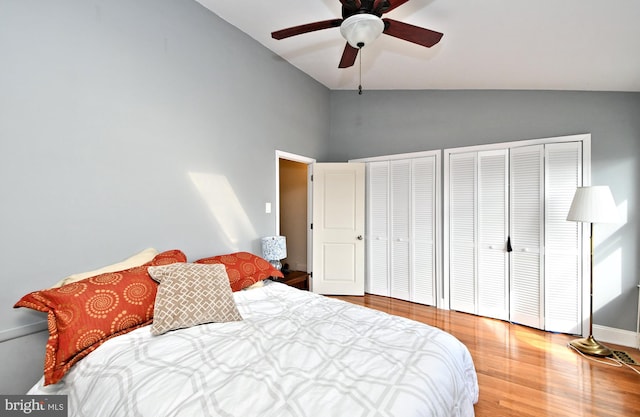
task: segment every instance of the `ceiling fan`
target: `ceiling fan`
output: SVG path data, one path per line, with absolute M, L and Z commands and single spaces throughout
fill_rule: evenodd
M 387 18 L 380 17 L 410 0 L 339 0 L 342 5 L 342 18 L 314 22 L 272 32 L 272 38 L 279 40 L 290 37 L 319 30 L 340 27 L 341 34 L 347 41 L 338 68 L 346 68 L 354 65 L 359 50 L 372 42 L 383 33 L 394 37 L 427 47 L 431 47 L 439 42 L 443 35 L 442 33 Z

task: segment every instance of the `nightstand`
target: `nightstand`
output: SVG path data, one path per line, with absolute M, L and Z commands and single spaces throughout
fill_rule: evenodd
M 282 278 L 274 279 L 275 282 L 280 282 L 293 287 L 303 290 L 308 290 L 308 279 L 309 275 L 307 272 L 299 271 L 291 271 Z

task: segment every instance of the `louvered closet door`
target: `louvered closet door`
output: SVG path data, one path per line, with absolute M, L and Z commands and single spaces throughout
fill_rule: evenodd
M 410 216 L 411 164 L 411 160 L 396 160 L 390 162 L 391 218 L 391 231 L 390 292 L 392 297 L 410 301 Z
M 510 150 L 510 236 L 512 246 L 510 276 L 510 321 L 538 328 L 543 328 L 543 295 L 542 291 L 544 271 L 542 261 L 542 250 L 544 223 L 543 212 L 543 167 L 544 145 L 534 145 Z
M 449 268 L 450 292 L 450 309 L 476 314 L 476 260 L 475 253 L 476 231 L 476 169 L 477 153 L 471 151 L 470 153 L 450 154 L 449 159 Z
M 448 247 L 450 307 L 456 310 L 508 320 L 544 330 L 578 334 L 582 332 L 582 256 L 580 224 L 565 221 L 576 187 L 583 185 L 582 151 L 586 138 L 573 141 L 547 139 L 534 144 L 511 144 L 502 149 L 491 147 L 448 153 L 449 168 L 445 174 L 448 178 Z M 506 245 L 508 240 L 512 250 L 508 253 Z
M 478 152 L 478 225 L 477 266 L 478 304 L 477 311 L 479 315 L 501 319 L 508 320 L 509 316 L 508 256 L 506 250 L 506 245 L 508 229 L 508 153 L 506 149 Z
M 435 192 L 436 164 L 435 157 L 412 159 L 412 222 L 413 244 L 411 252 L 412 265 L 411 276 L 411 301 L 423 304 L 436 305 L 435 288 L 435 255 L 434 251 L 435 209 Z
M 566 219 L 576 188 L 582 185 L 582 144 L 577 142 L 545 145 L 545 253 L 545 321 L 544 330 L 576 334 L 581 334 L 581 317 L 582 305 L 581 301 L 580 223 L 567 221 Z
M 368 242 L 367 249 L 367 263 L 368 269 L 367 273 L 366 288 L 367 293 L 386 296 L 390 296 L 389 285 L 388 239 L 389 227 L 388 217 L 389 211 L 389 161 L 367 163 L 367 175 L 368 181 L 367 200 L 368 204 L 367 235 Z

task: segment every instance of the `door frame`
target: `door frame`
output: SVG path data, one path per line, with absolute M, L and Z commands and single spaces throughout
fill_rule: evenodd
M 313 193 L 311 178 L 313 165 L 317 161 L 313 158 L 304 156 L 284 151 L 275 150 L 275 180 L 276 184 L 275 207 L 274 211 L 275 215 L 275 234 L 280 235 L 280 160 L 282 159 L 305 164 L 307 165 L 307 215 L 306 222 L 307 232 L 306 265 L 307 272 L 311 272 L 312 264 L 312 231 L 310 226 L 312 219 L 312 191 Z

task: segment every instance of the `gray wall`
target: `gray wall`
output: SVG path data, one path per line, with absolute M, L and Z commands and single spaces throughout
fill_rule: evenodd
M 323 160 L 345 161 L 351 158 L 588 132 L 593 133 L 593 182 L 611 185 L 617 201 L 628 201 L 629 220 L 617 233 L 617 247 L 622 248 L 622 276 L 613 276 L 608 283 L 620 294 L 597 310 L 595 323 L 630 330 L 634 327 L 639 228 L 635 211 L 639 192 L 640 94 L 542 92 L 366 91 L 361 97 L 352 91 L 329 91 L 191 0 L 0 0 L 0 251 L 3 263 L 0 299 L 0 340 L 20 333 L 22 327 L 44 320 L 43 314 L 10 308 L 25 293 L 48 286 L 66 275 L 112 263 L 146 247 L 183 249 L 190 259 L 236 250 L 259 251 L 258 237 L 275 232 L 275 214 L 264 214 L 264 202 L 275 202 L 275 148 Z M 0 393 L 18 393 L 26 390 L 40 373 L 45 332 L 0 342 Z
M 331 126 L 329 159 L 333 161 L 417 151 L 441 149 L 480 144 L 588 133 L 592 133 L 592 185 L 610 185 L 617 204 L 625 206 L 629 217 L 617 226 L 617 230 L 596 248 L 596 264 L 606 260 L 613 263 L 594 278 L 594 324 L 635 331 L 638 293 L 637 287 L 640 268 L 640 226 L 637 212 L 640 193 L 640 93 L 521 91 L 365 91 L 360 97 L 355 91 L 331 91 Z M 603 228 L 596 225 L 596 233 Z
M 45 315 L 11 307 L 25 293 L 49 286 L 66 275 L 115 262 L 149 246 L 162 250 L 180 248 L 191 260 L 241 249 L 259 253 L 259 237 L 275 233 L 275 213 L 264 214 L 265 202 L 275 202 L 275 149 L 321 159 L 325 155 L 329 129 L 329 90 L 191 0 L 0 0 L 0 250 L 4 270 L 0 276 L 0 341 L 20 334 L 26 325 L 43 321 Z M 21 355 L 25 341 L 18 339 L 0 342 L 0 392 L 20 392 L 35 382 L 26 369 L 24 382 L 18 379 L 16 355 Z M 41 372 L 41 356 L 30 365 Z

